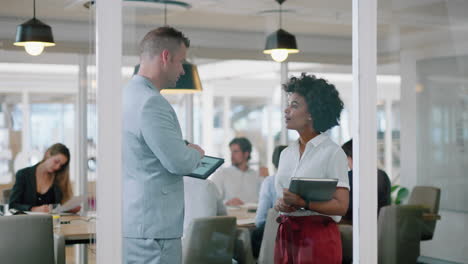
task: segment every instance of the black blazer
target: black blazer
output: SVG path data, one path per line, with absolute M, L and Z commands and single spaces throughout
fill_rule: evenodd
M 387 174 L 382 170 L 378 169 L 377 175 L 378 177 L 377 181 L 378 185 L 378 214 L 382 207 L 391 204 L 391 183 Z M 352 222 L 353 201 L 352 196 L 353 198 L 353 190 L 352 186 L 353 174 L 352 170 L 348 172 L 349 185 L 351 189 L 349 193 L 349 204 L 347 212 L 343 219 Z
M 16 174 L 16 181 L 11 192 L 9 202 L 9 208 L 14 208 L 23 211 L 30 211 L 33 206 L 37 206 L 37 190 L 35 173 L 38 165 L 37 163 L 36 165 L 19 170 Z M 54 183 L 51 188 L 53 188 L 55 197 L 55 201 L 59 204 L 62 199 L 62 192 L 58 186 Z

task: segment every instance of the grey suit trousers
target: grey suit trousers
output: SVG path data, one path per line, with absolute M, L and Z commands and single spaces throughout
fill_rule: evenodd
M 138 264 L 142 263 L 147 264 L 182 264 L 182 254 L 181 239 L 155 239 L 133 238 L 129 238 L 123 237 L 123 264 Z

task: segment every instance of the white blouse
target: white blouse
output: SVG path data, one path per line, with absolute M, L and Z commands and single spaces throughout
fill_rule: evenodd
M 280 158 L 279 167 L 276 175 L 275 184 L 276 191 L 279 199 L 283 197 L 283 188 L 288 188 L 292 177 L 321 178 L 337 178 L 338 182 L 337 187 L 343 187 L 349 189 L 347 159 L 345 154 L 341 147 L 332 141 L 327 134 L 322 133 L 311 140 L 307 143 L 302 157 L 300 157 L 299 146 L 299 139 L 282 151 Z M 319 215 L 319 213 L 309 210 L 299 210 L 291 213 L 281 213 L 286 215 L 299 216 Z M 333 220 L 337 222 L 341 221 L 341 216 L 330 216 Z

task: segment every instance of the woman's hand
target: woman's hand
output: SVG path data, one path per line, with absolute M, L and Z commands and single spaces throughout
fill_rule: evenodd
M 34 212 L 43 212 L 48 213 L 50 212 L 50 208 L 49 205 L 43 205 L 39 206 L 36 206 L 31 208 L 31 211 Z
M 308 207 L 304 199 L 303 199 L 298 195 L 289 191 L 288 189 L 284 188 L 283 191 L 283 199 L 286 204 L 293 207 L 298 208 L 304 208 Z
M 289 213 L 293 212 L 297 210 L 296 208 L 285 203 L 283 198 L 278 198 L 276 202 L 275 207 L 276 210 L 282 212 Z

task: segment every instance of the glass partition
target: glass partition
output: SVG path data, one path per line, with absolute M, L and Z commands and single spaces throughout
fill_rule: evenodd
M 426 263 L 468 263 L 467 243 L 468 197 L 466 190 L 468 186 L 467 168 L 468 162 L 467 146 L 468 140 L 468 97 L 467 78 L 468 52 L 466 43 L 468 3 L 461 1 L 442 1 L 379 1 L 379 70 L 391 74 L 396 74 L 401 77 L 400 92 L 401 96 L 385 103 L 385 116 L 392 129 L 384 135 L 385 147 L 391 147 L 391 151 L 385 151 L 386 160 L 393 162 L 393 183 L 408 189 L 411 194 L 402 202 L 414 204 L 418 188 L 432 187 L 440 191 L 440 197 L 431 195 L 428 190 L 424 199 L 436 199 L 436 209 L 434 213 L 440 215 L 440 219 L 436 221 L 432 236 L 422 241 L 419 261 Z M 450 244 L 458 247 L 446 246 Z

